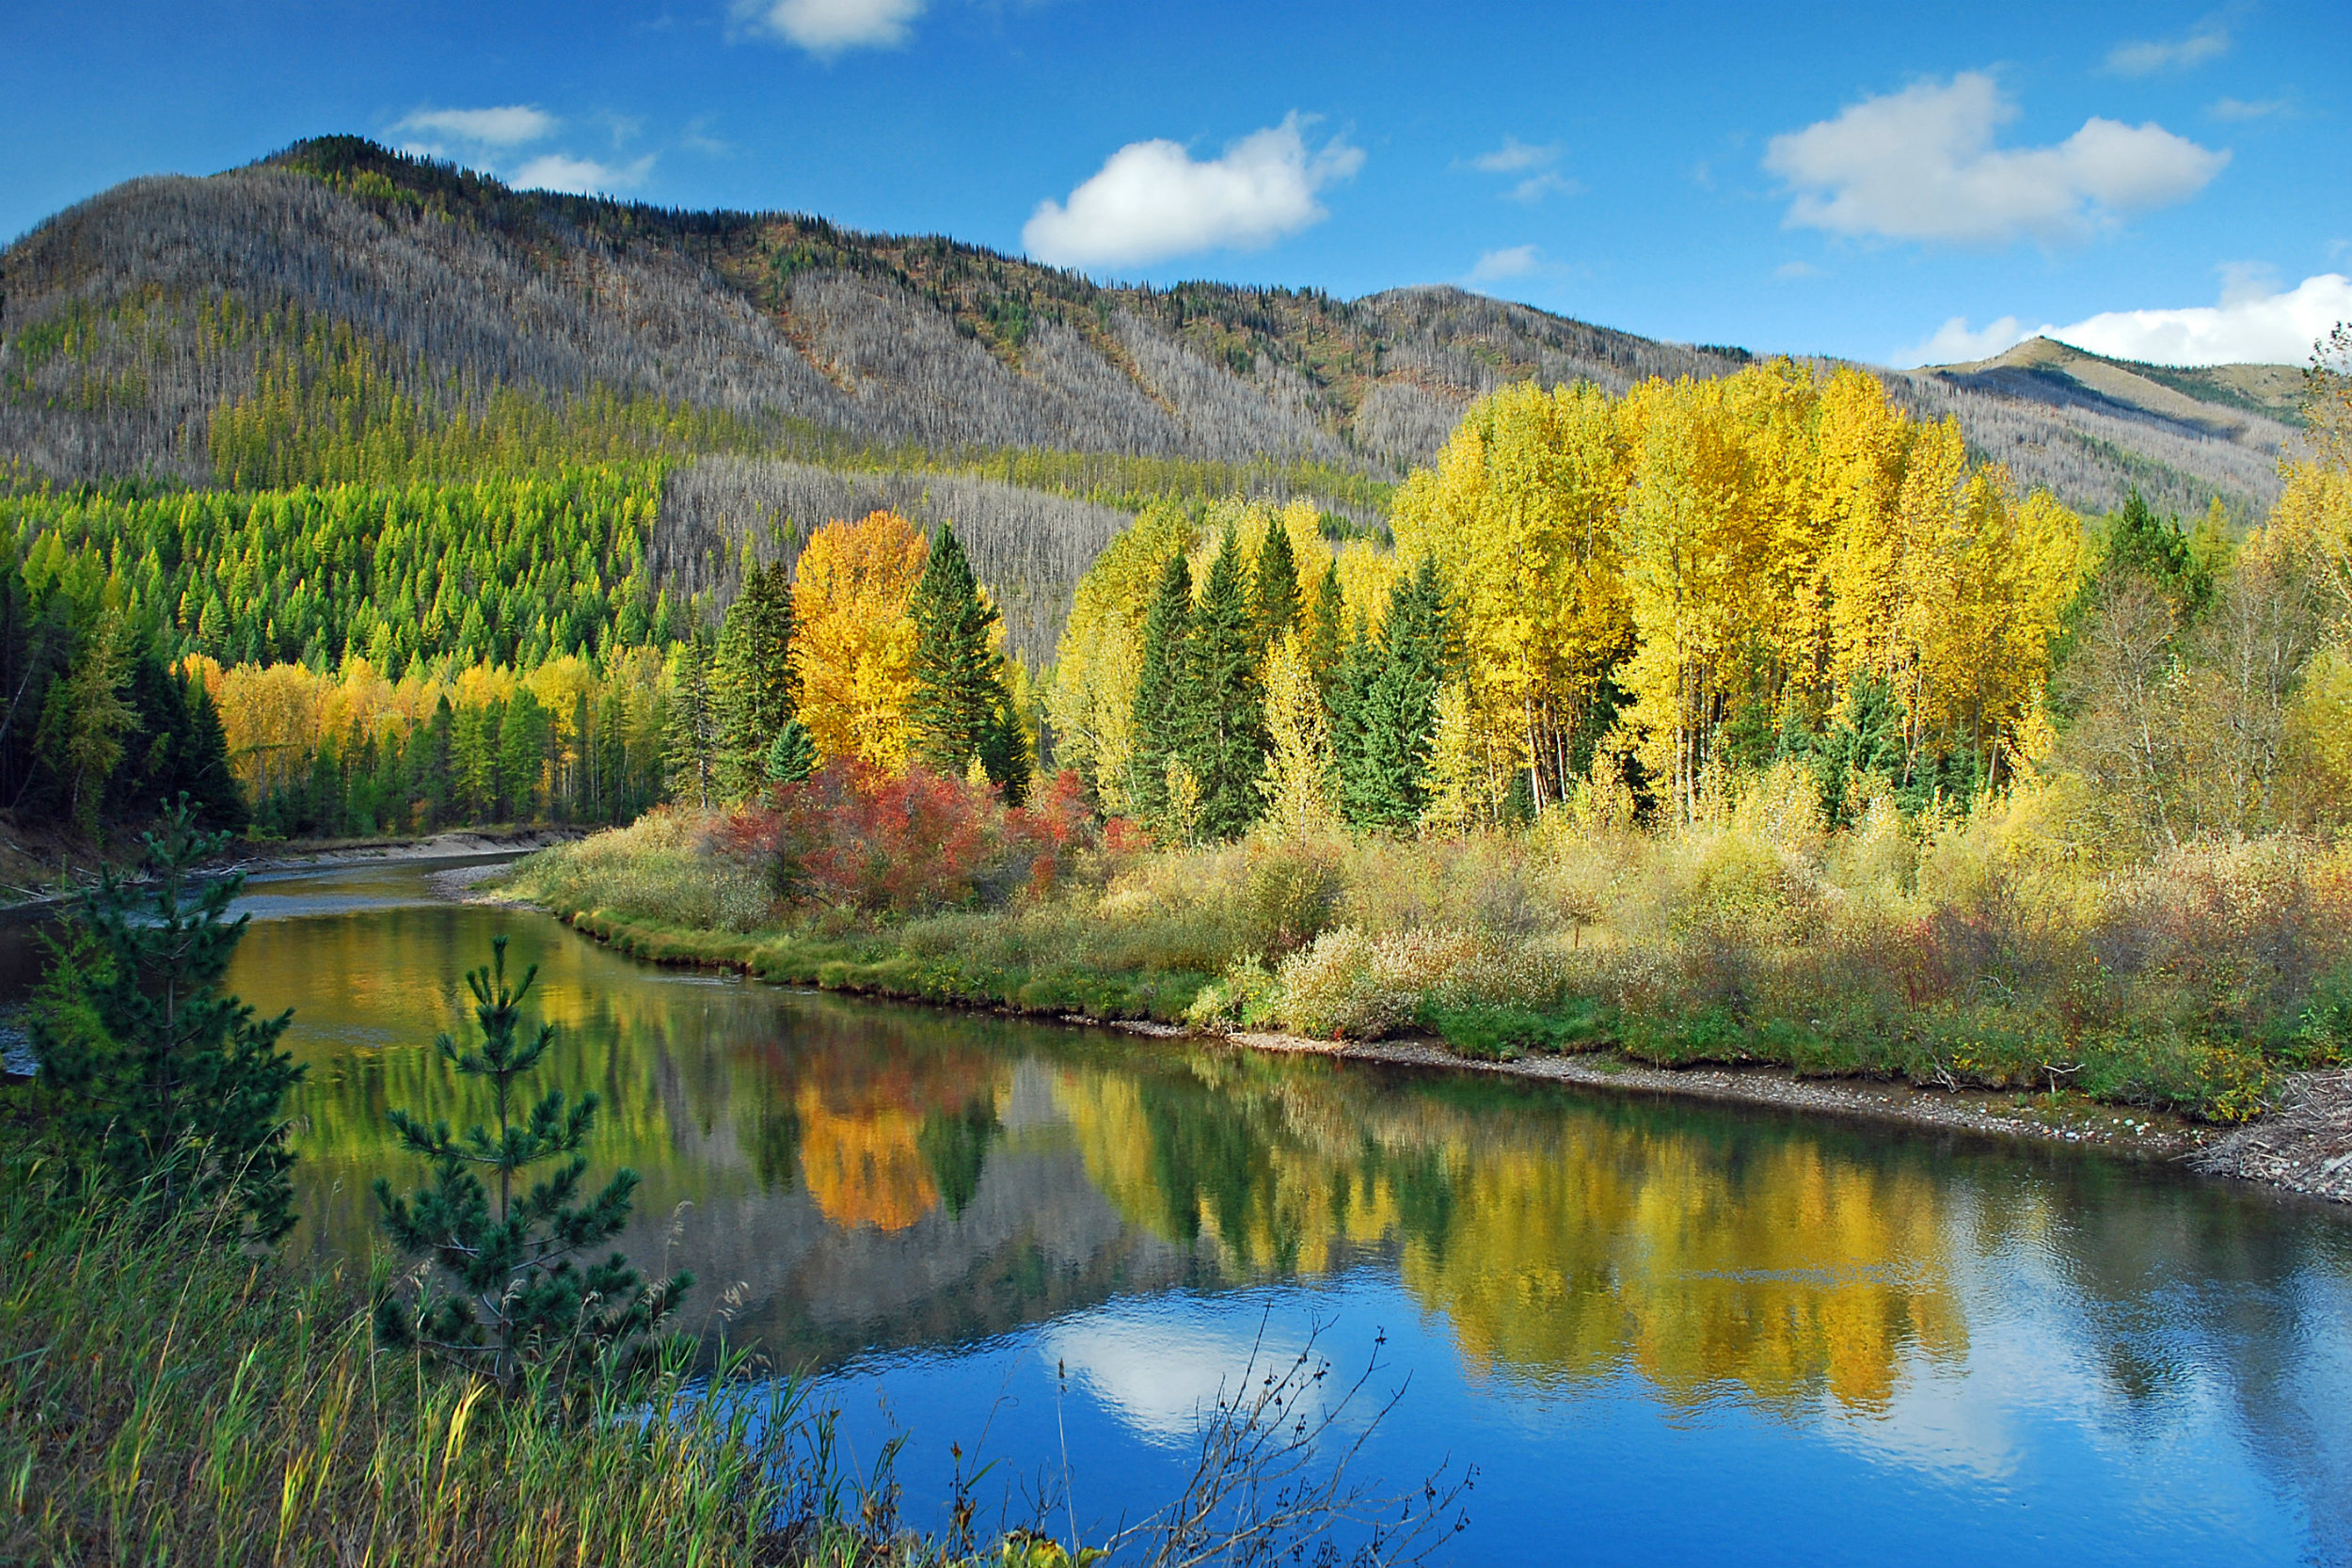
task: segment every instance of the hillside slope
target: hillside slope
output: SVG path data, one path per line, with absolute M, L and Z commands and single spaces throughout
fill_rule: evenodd
M 56 481 L 150 475 L 197 484 L 226 477 L 212 439 L 224 410 L 241 405 L 255 419 L 341 385 L 390 388 L 424 425 L 519 394 L 551 407 L 601 393 L 701 420 L 663 424 L 664 451 L 721 451 L 866 468 L 964 467 L 979 453 L 1039 451 L 1245 466 L 1350 511 L 1435 451 L 1470 400 L 1507 381 L 1591 379 L 1614 391 L 1645 377 L 1726 374 L 1745 354 L 1661 343 L 1438 286 L 1341 301 L 1316 292 L 1207 284 L 1116 288 L 943 238 L 859 235 L 800 214 L 682 212 L 507 189 L 493 180 L 340 136 L 302 143 L 262 164 L 210 177 L 137 179 L 56 215 L 0 253 L 0 456 Z M 2197 512 L 2215 495 L 2243 515 L 2276 494 L 2275 452 L 2287 429 L 2217 380 L 2136 378 L 2150 396 L 2115 397 L 2080 366 L 2054 371 L 2039 362 L 1881 374 L 1915 412 L 1957 416 L 1974 447 L 2080 508 L 2106 508 L 2133 484 L 2171 511 Z M 329 418 L 391 417 L 355 392 Z

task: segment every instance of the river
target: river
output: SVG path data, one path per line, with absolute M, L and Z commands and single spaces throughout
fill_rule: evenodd
M 435 1033 L 462 1025 L 460 974 L 507 932 L 514 962 L 540 966 L 536 1007 L 562 1031 L 546 1082 L 603 1096 L 595 1172 L 626 1162 L 644 1177 L 626 1248 L 642 1266 L 691 1269 L 688 1323 L 813 1375 L 861 1464 L 898 1431 L 909 1520 L 936 1523 L 955 1441 L 1002 1462 L 989 1486 L 1068 1483 L 1082 1528 L 1145 1511 L 1181 1484 L 1198 1411 L 1258 1342 L 1317 1349 L 1402 1400 L 1370 1441 L 1367 1464 L 1401 1482 L 1450 1462 L 1477 1467 L 1454 1561 L 2283 1564 L 2352 1561 L 2352 1213 L 2105 1157 L 1463 1075 L 1421 1074 L 859 1001 L 655 968 L 607 952 L 540 914 L 442 902 L 413 864 L 256 880 L 231 985 L 263 1010 L 295 1007 L 300 1227 L 291 1245 L 339 1261 L 371 1247 L 371 1180 L 419 1180 L 383 1132 L 388 1106 L 463 1118 L 476 1110 L 430 1049 Z M 0 965 L 24 981 L 21 934 Z

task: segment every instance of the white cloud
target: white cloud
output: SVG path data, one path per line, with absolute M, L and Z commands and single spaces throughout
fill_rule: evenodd
M 1565 150 L 1561 144 L 1532 145 L 1520 142 L 1516 136 L 1506 135 L 1502 148 L 1469 158 L 1467 166 L 1482 172 L 1524 175 L 1502 194 L 1508 199 L 1533 205 L 1549 195 L 1576 195 L 1583 189 L 1579 182 L 1560 174 L 1553 167 Z
M 909 26 L 926 9 L 926 0 L 737 0 L 733 12 L 737 22 L 774 35 L 827 59 L 852 49 L 898 47 L 907 40 Z
M 1775 269 L 1772 275 L 1776 279 L 1787 281 L 1807 279 L 1824 276 L 1821 268 L 1799 259 L 1783 263 Z
M 1579 181 L 1548 171 L 1522 180 L 1504 194 L 1507 199 L 1532 204 L 1539 201 L 1548 195 L 1574 196 L 1584 189 Z
M 2247 101 L 2224 96 L 2209 106 L 2207 112 L 2214 119 L 2229 122 L 2240 122 L 2266 118 L 2286 113 L 2292 106 L 2290 100 L 2284 97 L 2259 101 Z
M 2190 69 L 2225 54 L 2232 44 L 2227 29 L 2217 21 L 2207 21 L 2179 39 L 2164 40 L 2138 40 L 2117 45 L 2106 57 L 2106 66 L 2110 72 L 2131 76 L 2144 76 L 2167 71 Z
M 1990 75 L 1963 71 L 1947 84 L 1926 82 L 1850 106 L 1837 117 L 1772 139 L 1763 164 L 1795 192 L 1786 223 L 1846 235 L 1987 245 L 2031 235 L 2049 242 L 2084 239 L 2122 214 L 2172 204 L 2196 194 L 2226 166 L 2230 153 L 2208 150 L 2151 123 L 2134 127 L 2094 116 L 2063 143 L 2044 148 L 1995 149 L 1993 133 L 2018 113 Z
M 1515 136 L 1506 135 L 1502 146 L 1499 150 L 1477 155 L 1470 160 L 1470 166 L 1485 172 L 1495 173 L 1513 172 L 1549 166 L 1556 161 L 1563 150 L 1559 144 L 1533 146 L 1519 142 Z
M 506 177 L 508 184 L 516 189 L 539 189 L 574 194 L 608 194 L 628 190 L 644 182 L 655 161 L 651 154 L 618 167 L 554 152 L 532 159 Z
M 2005 316 L 1980 329 L 1971 329 L 1964 316 L 1953 316 L 1922 342 L 1898 352 L 1890 357 L 1895 365 L 1905 367 L 1963 363 L 1994 357 L 2036 333 L 2025 327 L 2015 316 Z
M 2069 325 L 2026 328 L 2012 315 L 1972 332 L 1964 318 L 1953 317 L 1926 341 L 1896 356 L 1898 365 L 1938 364 L 1990 357 L 2028 338 L 2040 335 L 2110 357 L 2164 365 L 2195 366 L 2240 362 L 2296 364 L 2307 362 L 2314 343 L 2339 321 L 2352 320 L 2352 279 L 2338 274 L 2316 275 L 2288 292 L 2266 286 L 2267 270 L 2246 262 L 2224 266 L 2221 303 L 2211 307 L 2104 312 Z
M 392 127 L 396 132 L 450 137 L 494 147 L 516 147 L 542 139 L 558 128 L 560 121 L 533 105 L 511 105 L 470 109 L 419 110 Z
M 1260 247 L 1304 230 L 1328 215 L 1315 198 L 1320 188 L 1357 172 L 1364 153 L 1338 138 L 1311 152 L 1303 138 L 1301 117 L 1294 112 L 1281 122 L 1233 142 L 1220 158 L 1199 163 L 1179 143 L 1160 138 L 1121 147 L 1063 203 L 1041 201 L 1023 230 L 1024 245 L 1038 260 L 1064 266 L 1134 265 L 1214 247 Z
M 1525 277 L 1541 270 L 1545 262 L 1540 247 L 1534 243 L 1485 252 L 1466 276 L 1466 281 L 1475 284 Z

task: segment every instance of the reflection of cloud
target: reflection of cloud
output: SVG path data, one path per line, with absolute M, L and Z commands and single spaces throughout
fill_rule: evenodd
M 1820 1429 L 1835 1442 L 1877 1461 L 1946 1476 L 1963 1474 L 1980 1482 L 1995 1482 L 2015 1473 L 2021 1458 L 2010 1401 L 1998 1394 L 1988 1397 L 1982 1375 L 1974 1368 L 1952 1375 L 1924 1374 L 1902 1380 L 1885 1406 L 1867 1411 L 1845 1410 L 1843 1418 L 1825 1419 Z
M 1235 1390 L 1250 1362 L 1252 1336 L 1225 1330 L 1175 1312 L 1114 1309 L 1057 1324 L 1040 1340 L 1041 1354 L 1062 1365 L 1080 1383 L 1147 1439 L 1162 1443 L 1189 1443 L 1197 1434 L 1200 1414 L 1211 1411 L 1220 1393 Z M 1269 1338 L 1258 1347 L 1260 1367 L 1287 1368 L 1299 1347 Z

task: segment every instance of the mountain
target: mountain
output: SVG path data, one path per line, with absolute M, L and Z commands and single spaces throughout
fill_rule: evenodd
M 1931 368 L 1931 374 L 1947 384 L 2061 408 L 2092 408 L 2119 417 L 2168 423 L 2180 433 L 2228 440 L 2259 451 L 2275 452 L 2299 420 L 2305 380 L 2300 370 L 2283 365 L 2238 364 L 2188 368 L 2157 366 L 2103 356 L 2048 338 L 2034 337 L 1990 359 Z
M 1204 284 L 1116 287 L 943 238 L 866 235 L 797 214 L 693 213 L 530 191 L 351 137 L 325 137 L 212 178 L 139 178 L 55 215 L 0 252 L 0 455 L 28 478 L 247 483 L 373 471 L 363 462 L 429 467 L 430 434 L 469 419 L 544 445 L 677 457 L 654 555 L 727 592 L 740 548 L 763 546 L 752 520 L 874 491 L 922 508 L 940 487 L 908 476 L 963 473 L 980 556 L 1025 560 L 1043 618 L 1015 630 L 1029 653 L 1058 621 L 1054 600 L 1135 496 L 1170 487 L 1302 494 L 1359 523 L 1375 521 L 1390 484 L 1436 451 L 1471 399 L 1515 379 L 1591 380 L 1613 391 L 1650 376 L 1720 376 L 1748 361 L 1745 350 L 1662 343 L 1444 287 L 1397 289 L 1349 302 L 1316 291 Z M 2283 383 L 2249 373 L 2156 372 L 2050 346 L 1979 365 L 1878 374 L 1915 413 L 1958 418 L 1973 447 L 2079 508 L 2106 509 L 2134 485 L 2160 507 L 2191 515 L 2216 496 L 2245 516 L 2275 496 Z M 346 453 L 347 469 L 286 457 L 296 448 Z M 732 466 L 693 475 L 716 452 Z

